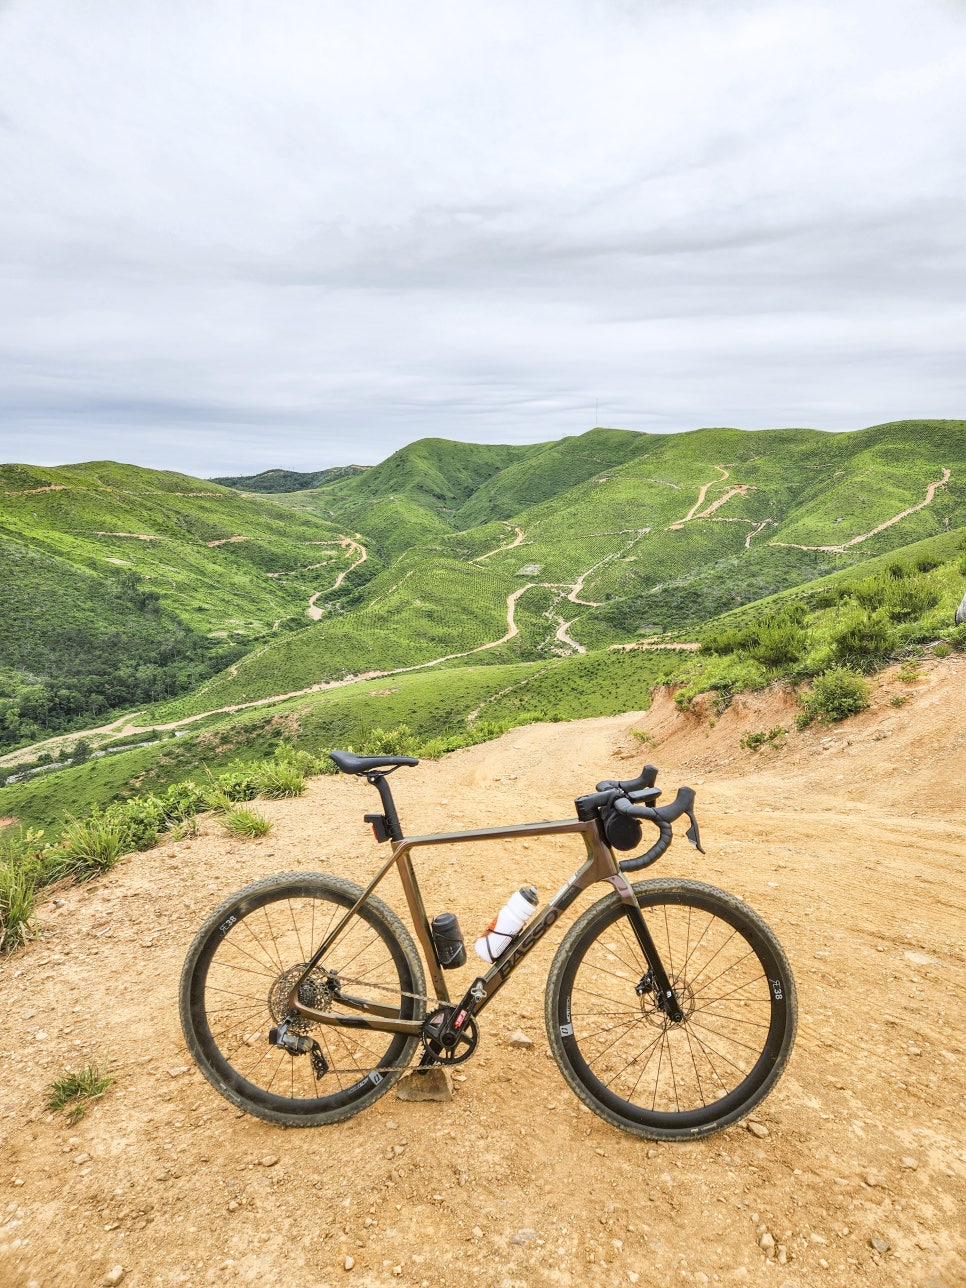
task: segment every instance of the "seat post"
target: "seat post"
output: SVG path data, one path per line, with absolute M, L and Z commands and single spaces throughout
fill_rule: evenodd
M 387 823 L 390 839 L 395 842 L 403 841 L 403 833 L 386 775 L 379 773 L 369 773 L 366 780 L 379 791 Z

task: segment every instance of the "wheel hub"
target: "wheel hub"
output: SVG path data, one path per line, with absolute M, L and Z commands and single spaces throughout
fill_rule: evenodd
M 654 1027 L 664 1030 L 676 1024 L 667 1013 L 662 999 L 657 998 L 656 993 L 652 991 L 640 994 L 641 1011 L 644 1019 Z M 670 981 L 683 1017 L 676 1023 L 684 1024 L 695 1011 L 695 1001 L 692 986 L 687 982 L 673 976 Z
M 317 1023 L 306 1016 L 290 1013 L 289 1001 L 292 991 L 305 969 L 305 963 L 295 965 L 278 975 L 271 985 L 268 1000 L 268 1007 L 276 1024 L 288 1019 L 287 1031 L 294 1033 L 305 1033 Z M 298 999 L 301 1004 L 312 1009 L 326 1011 L 331 1008 L 333 988 L 330 977 L 323 972 L 313 972 L 299 984 Z

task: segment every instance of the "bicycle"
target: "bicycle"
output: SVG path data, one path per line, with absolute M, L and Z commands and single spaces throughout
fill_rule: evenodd
M 613 888 L 579 917 L 564 935 L 549 970 L 545 1007 L 547 1037 L 552 1055 L 575 1095 L 606 1121 L 645 1138 L 679 1140 L 700 1138 L 745 1117 L 771 1090 L 787 1063 L 795 1037 L 798 1009 L 792 970 L 777 939 L 759 916 L 735 897 L 713 886 L 687 879 L 654 879 L 631 885 L 624 875 L 653 865 L 671 843 L 673 821 L 688 815 L 687 839 L 702 853 L 692 788 L 680 787 L 673 803 L 657 807 L 656 769 L 648 764 L 636 779 L 598 783 L 596 792 L 576 798 L 576 819 L 404 837 L 387 779 L 393 771 L 420 763 L 405 756 L 361 756 L 335 750 L 329 754 L 341 772 L 365 777 L 380 793 L 383 813 L 364 815 L 379 842 L 392 842 L 392 852 L 366 887 L 327 875 L 290 873 L 256 881 L 227 899 L 206 918 L 187 954 L 180 989 L 181 1022 L 188 1046 L 206 1080 L 239 1109 L 276 1124 L 311 1126 L 340 1121 L 368 1107 L 398 1081 L 421 1046 L 420 1068 L 461 1063 L 477 1049 L 479 1017 L 519 964 L 582 892 L 598 881 Z M 584 841 L 587 860 L 455 1003 L 447 988 L 443 965 L 461 965 L 466 957 L 434 939 L 410 855 L 416 847 L 570 834 Z M 434 992 L 427 993 L 421 956 L 399 917 L 374 891 L 392 867 L 397 868 Z M 638 847 L 643 819 L 657 825 L 659 838 L 644 854 L 619 861 L 613 853 Z

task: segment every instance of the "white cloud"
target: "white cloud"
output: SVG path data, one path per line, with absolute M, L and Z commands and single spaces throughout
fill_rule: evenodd
M 0 266 L 5 304 L 0 319 L 0 455 L 7 459 L 62 460 L 107 456 L 204 472 L 375 460 L 422 433 L 505 442 L 550 438 L 591 427 L 597 397 L 603 423 L 667 430 L 707 424 L 853 426 L 909 415 L 964 416 L 966 161 L 966 6 L 934 0 L 921 4 L 772 0 L 549 3 L 430 6 L 380 2 L 210 0 L 203 6 L 144 0 L 20 0 L 0 10 Z

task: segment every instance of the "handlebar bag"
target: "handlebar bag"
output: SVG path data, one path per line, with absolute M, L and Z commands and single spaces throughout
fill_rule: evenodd
M 600 812 L 606 839 L 612 849 L 627 851 L 637 848 L 642 838 L 642 826 L 640 820 L 620 814 L 611 806 L 604 806 Z

